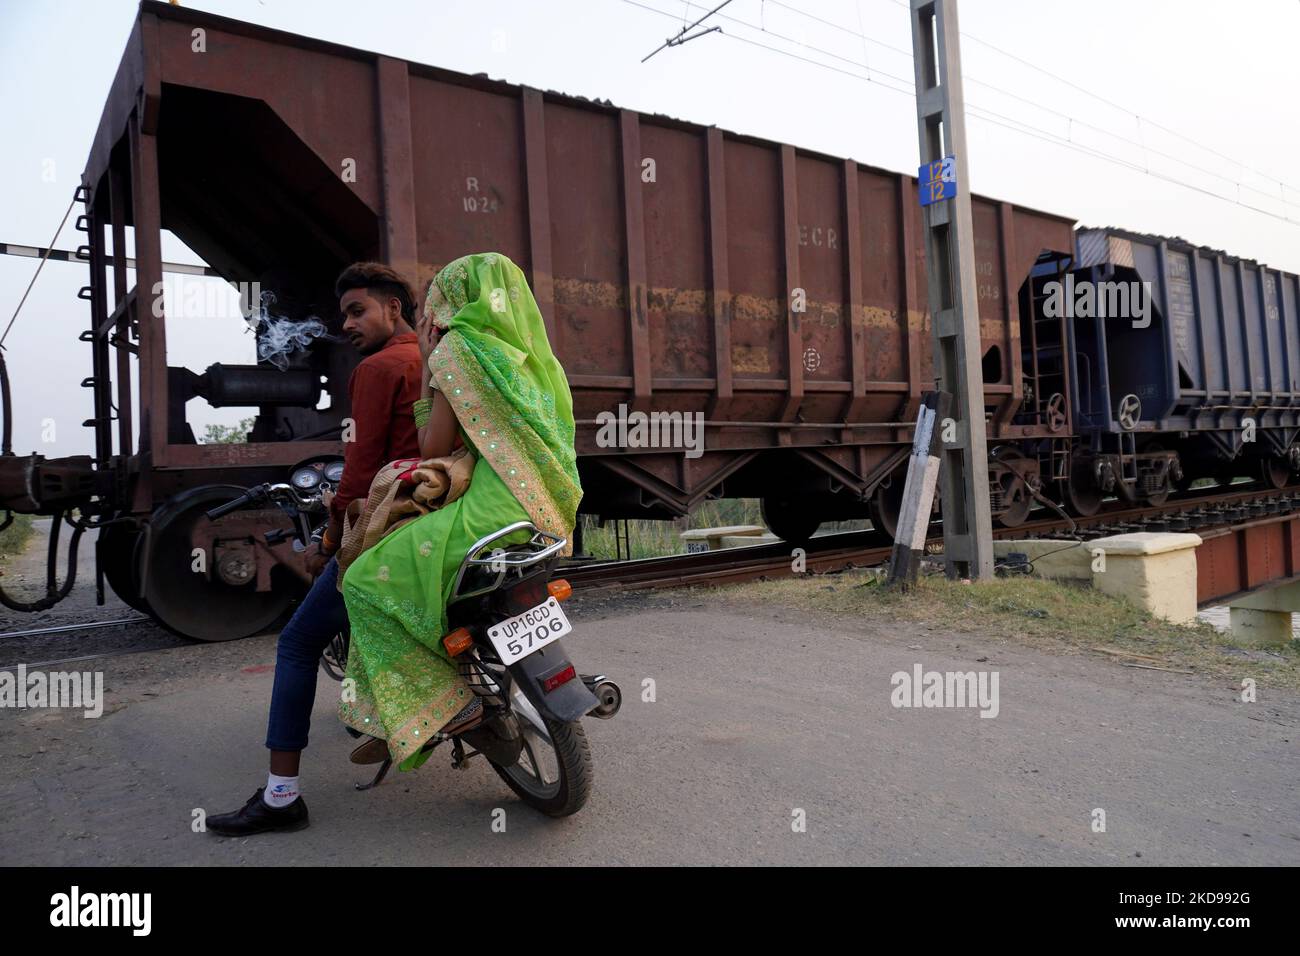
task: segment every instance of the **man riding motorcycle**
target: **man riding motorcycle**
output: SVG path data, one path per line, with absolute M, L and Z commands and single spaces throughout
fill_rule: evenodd
M 344 474 L 331 504 L 329 526 L 320 542 L 307 552 L 307 566 L 317 579 L 279 636 L 266 742 L 270 755 L 268 781 L 239 810 L 207 818 L 207 830 L 222 836 L 244 836 L 275 830 L 298 830 L 309 825 L 308 811 L 299 786 L 300 754 L 307 745 L 320 654 L 347 625 L 347 611 L 337 583 L 338 567 L 332 556 L 341 541 L 342 518 L 350 500 L 367 495 L 373 476 L 390 460 L 419 456 L 413 405 L 420 396 L 423 361 L 415 330 L 415 299 L 405 278 L 381 263 L 361 262 L 348 266 L 335 281 L 344 333 L 364 357 L 351 375 L 349 389 L 354 433 L 344 442 Z

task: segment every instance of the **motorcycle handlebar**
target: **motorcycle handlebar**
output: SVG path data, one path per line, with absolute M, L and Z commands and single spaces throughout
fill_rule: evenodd
M 205 513 L 208 520 L 215 520 L 240 508 L 259 497 L 263 493 L 265 486 L 258 486 L 250 489 L 242 495 Z
M 265 483 L 251 488 L 244 494 L 224 504 L 207 511 L 206 515 L 209 520 L 214 520 L 251 503 L 269 500 L 281 506 L 290 505 L 300 511 L 314 513 L 323 508 L 320 496 L 311 494 L 303 495 L 291 485 L 283 483 Z

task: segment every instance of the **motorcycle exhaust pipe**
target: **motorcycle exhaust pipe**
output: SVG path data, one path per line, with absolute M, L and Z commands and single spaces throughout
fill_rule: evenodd
M 616 683 L 607 679 L 602 675 L 582 675 L 583 681 L 599 702 L 598 706 L 589 711 L 588 716 L 604 719 L 609 719 L 616 715 L 621 707 L 622 697 L 621 690 Z

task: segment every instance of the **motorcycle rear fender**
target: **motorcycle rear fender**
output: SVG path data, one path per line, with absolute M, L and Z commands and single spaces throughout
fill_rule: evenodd
M 527 698 L 542 715 L 566 723 L 576 721 L 598 706 L 599 702 L 576 673 L 572 679 L 549 693 L 543 691 L 543 681 L 573 665 L 558 640 L 508 666 L 508 670 Z

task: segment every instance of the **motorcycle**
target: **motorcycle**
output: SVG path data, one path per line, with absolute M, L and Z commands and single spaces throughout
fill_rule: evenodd
M 580 810 L 591 792 L 593 771 L 589 745 L 580 721 L 585 716 L 610 719 L 621 709 L 622 691 L 604 675 L 579 675 L 559 640 L 573 630 L 562 605 L 572 591 L 568 582 L 553 575 L 568 541 L 521 520 L 488 534 L 471 546 L 458 569 L 447 611 L 450 630 L 441 640 L 471 691 L 481 699 L 485 711 L 483 721 L 452 735 L 436 733 L 420 752 L 451 744 L 453 769 L 464 769 L 480 755 L 522 801 L 547 816 L 564 817 Z M 206 513 L 211 521 L 247 505 L 275 504 L 293 520 L 294 528 L 266 532 L 265 539 L 273 544 L 293 534 L 293 548 L 300 551 L 322 535 L 329 516 L 323 493 L 336 487 L 341 474 L 341 461 L 298 466 L 288 483 L 265 483 Z M 349 638 L 344 632 L 333 639 L 322 655 L 321 668 L 334 680 L 344 680 Z M 371 781 L 355 785 L 362 791 L 379 785 L 392 766 L 386 758 Z

